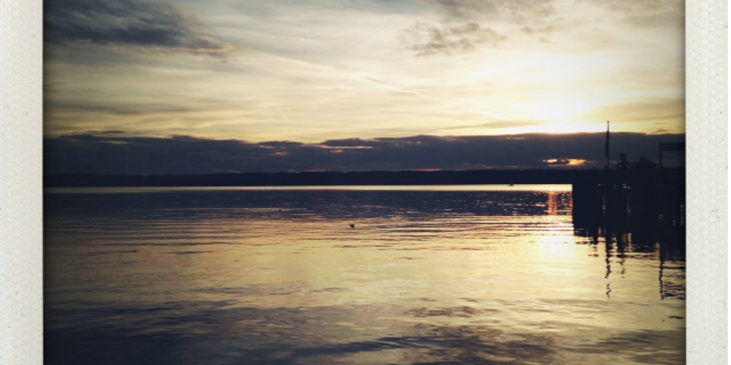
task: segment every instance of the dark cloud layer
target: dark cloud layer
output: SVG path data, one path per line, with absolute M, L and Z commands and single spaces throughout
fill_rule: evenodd
M 215 40 L 201 31 L 193 19 L 185 16 L 173 5 L 165 1 L 133 0 L 89 1 L 81 0 L 45 0 L 44 5 L 44 35 L 47 42 L 58 43 L 77 41 L 109 45 L 154 47 L 164 49 L 174 49 L 197 53 L 217 54 L 225 50 L 225 45 Z
M 235 140 L 211 140 L 182 136 L 168 138 L 130 137 L 114 133 L 99 133 L 47 138 L 44 144 L 46 174 L 73 173 L 114 174 L 184 174 L 230 172 L 243 172 L 399 170 L 432 169 L 454 170 L 484 168 L 546 168 L 551 163 L 546 160 L 565 161 L 572 159 L 588 160 L 586 167 L 601 165 L 604 158 L 604 134 L 598 133 L 557 135 L 533 134 L 502 136 L 452 137 L 422 136 L 395 138 L 329 140 L 318 144 L 311 144 L 283 141 L 252 143 Z M 684 135 L 650 135 L 630 133 L 614 133 L 611 139 L 612 158 L 617 159 L 620 152 L 625 152 L 632 161 L 643 157 L 657 159 L 658 142 L 675 142 L 684 140 Z

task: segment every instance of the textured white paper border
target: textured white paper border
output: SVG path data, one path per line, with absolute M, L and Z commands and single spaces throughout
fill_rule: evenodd
M 42 2 L 38 0 L 2 0 L 0 4 L 0 364 L 41 364 L 43 360 L 42 319 L 42 27 Z M 687 338 L 688 364 L 722 364 L 727 362 L 727 301 L 728 297 L 727 262 L 727 158 L 727 59 L 727 0 L 688 0 L 686 4 L 686 67 L 688 191 L 687 318 Z
M 39 364 L 43 362 L 42 309 L 42 150 L 42 0 L 0 0 L 0 365 Z
M 727 0 L 707 0 L 699 1 L 687 0 L 686 5 L 686 85 L 687 229 L 687 312 L 687 359 L 689 364 L 723 364 L 727 363 L 728 267 L 727 229 L 728 189 L 727 110 L 728 54 Z

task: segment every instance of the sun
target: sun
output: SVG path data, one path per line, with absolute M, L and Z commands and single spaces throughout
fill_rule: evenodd
M 563 123 L 574 123 L 579 122 L 578 118 L 592 111 L 595 107 L 596 102 L 586 98 L 555 98 L 549 100 L 525 104 L 523 111 L 529 119 L 543 122 L 559 124 Z

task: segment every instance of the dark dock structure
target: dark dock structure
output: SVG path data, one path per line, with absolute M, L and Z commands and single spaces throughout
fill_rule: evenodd
M 619 161 L 613 168 L 610 159 L 610 122 L 607 121 L 605 149 L 605 169 L 576 171 L 572 182 L 573 218 L 576 234 L 593 237 L 595 243 L 602 234 L 608 243 L 615 241 L 621 250 L 626 242 L 651 250 L 657 244 L 666 247 L 684 250 L 685 240 L 685 170 L 683 161 L 679 167 L 667 167 L 663 165 L 664 155 L 668 152 L 685 152 L 685 144 L 681 142 L 659 143 L 657 164 L 643 157 L 633 163 L 629 162 L 625 154 L 621 152 Z
M 623 157 L 616 168 L 607 168 L 603 170 L 590 170 L 576 171 L 572 185 L 573 208 L 572 212 L 575 230 L 578 235 L 597 238 L 603 235 L 609 242 L 613 239 L 619 243 L 623 241 L 631 241 L 633 245 L 645 246 L 649 249 L 656 244 L 661 244 L 675 248 L 684 248 L 685 238 L 685 171 L 684 167 L 664 168 L 644 158 L 631 165 Z

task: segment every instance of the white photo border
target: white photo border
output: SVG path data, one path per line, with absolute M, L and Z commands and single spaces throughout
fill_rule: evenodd
M 728 124 L 728 5 L 726 0 L 701 0 L 697 1 L 686 1 L 686 63 L 686 215 L 687 238 L 686 243 L 686 318 L 687 330 L 686 334 L 687 364 L 727 364 L 728 326 L 728 249 L 727 245 L 728 187 Z
M 9 0 L 0 2 L 0 364 L 43 364 L 43 309 L 42 270 L 43 259 L 42 196 L 42 71 L 43 67 L 42 34 L 42 0 Z M 728 192 L 727 140 L 728 134 L 728 0 L 695 0 L 686 2 L 686 128 L 687 152 L 687 364 L 721 364 L 727 362 L 728 328 L 728 250 L 727 246 Z
M 43 364 L 43 313 L 42 266 L 43 262 L 42 193 L 42 34 L 42 0 L 9 0 L 0 2 L 0 364 Z

